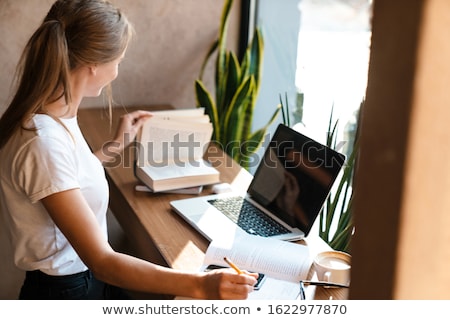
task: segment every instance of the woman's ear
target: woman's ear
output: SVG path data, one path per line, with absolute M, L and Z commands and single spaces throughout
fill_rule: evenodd
M 91 65 L 88 67 L 89 69 L 90 74 L 94 76 L 96 75 L 97 71 L 97 65 L 95 64 L 96 65 Z

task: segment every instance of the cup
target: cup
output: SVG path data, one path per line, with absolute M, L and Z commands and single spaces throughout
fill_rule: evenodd
M 344 252 L 338 251 L 326 251 L 318 254 L 313 261 L 314 267 L 318 280 L 328 282 L 340 284 L 345 285 L 350 285 L 351 255 Z

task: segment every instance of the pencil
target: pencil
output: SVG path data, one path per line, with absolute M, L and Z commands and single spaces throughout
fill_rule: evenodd
M 225 262 L 239 274 L 241 274 L 244 272 L 238 268 L 233 262 L 226 257 L 223 258 Z

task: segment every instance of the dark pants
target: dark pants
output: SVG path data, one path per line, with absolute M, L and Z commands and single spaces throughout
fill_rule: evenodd
M 30 271 L 26 272 L 25 280 L 20 292 L 19 299 L 30 300 L 63 300 L 61 299 L 75 300 L 79 299 L 88 300 L 117 299 L 118 300 L 129 299 L 128 295 L 121 289 L 107 284 L 96 279 L 90 271 L 87 271 L 71 275 L 61 276 L 50 276 L 38 270 L 36 271 Z

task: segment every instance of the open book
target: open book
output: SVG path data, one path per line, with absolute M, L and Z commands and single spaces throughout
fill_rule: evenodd
M 285 241 L 244 234 L 240 234 L 231 240 L 213 240 L 210 244 L 206 252 L 205 258 L 201 269 L 204 270 L 212 269 L 217 266 L 229 267 L 223 258 L 226 257 L 233 261 L 240 269 L 265 274 L 265 279 L 262 283 L 260 289 L 253 292 L 249 295 L 249 299 L 296 299 L 299 294 L 299 281 L 307 278 L 312 262 L 309 250 L 307 246 Z
M 194 187 L 216 183 L 220 181 L 218 171 L 203 159 L 204 154 L 212 136 L 213 129 L 208 117 L 202 108 L 194 108 L 152 112 L 153 115 L 143 126 L 137 138 L 138 146 L 136 156 L 135 174 L 145 185 L 155 192 Z

